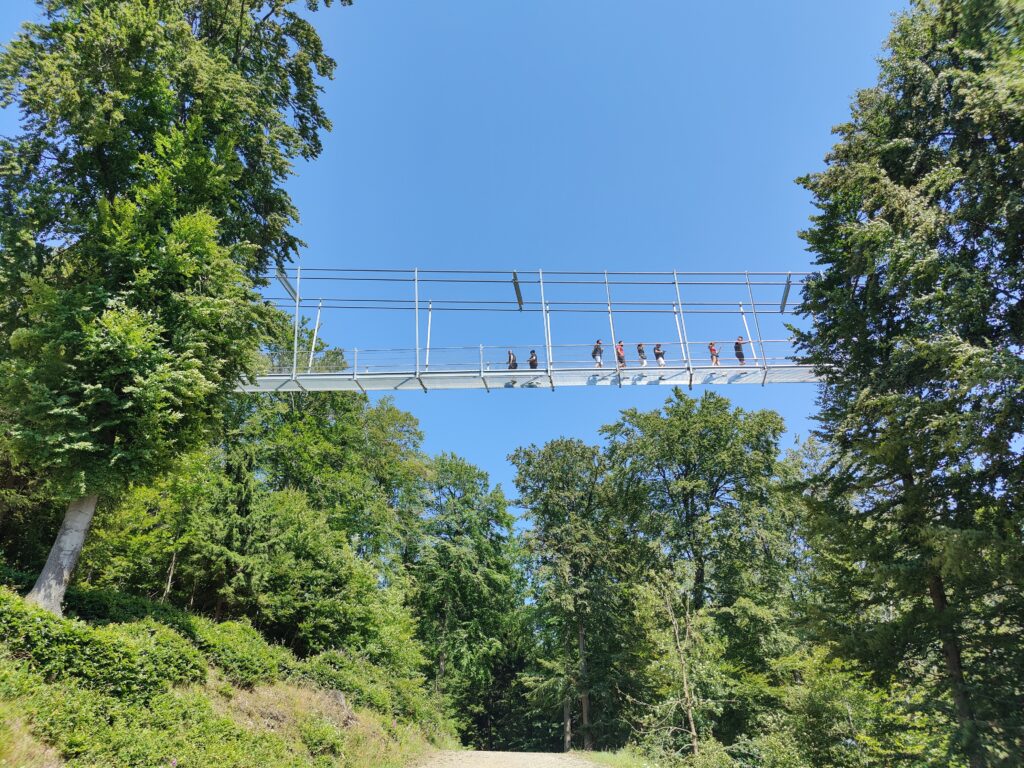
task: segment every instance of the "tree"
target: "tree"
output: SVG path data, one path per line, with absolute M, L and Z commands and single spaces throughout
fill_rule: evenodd
M 663 409 L 648 412 L 626 409 L 618 422 L 601 429 L 609 441 L 608 458 L 616 484 L 616 498 L 634 504 L 636 525 L 653 544 L 654 568 L 672 570 L 673 561 L 684 560 L 692 564 L 692 609 L 698 612 L 705 604 L 728 605 L 740 596 L 767 596 L 778 591 L 785 575 L 790 544 L 784 503 L 771 498 L 775 485 L 778 442 L 784 427 L 781 417 L 770 411 L 747 412 L 731 408 L 727 399 L 710 392 L 694 401 L 676 388 Z
M 532 681 L 533 695 L 538 702 L 559 705 L 562 716 L 562 749 L 569 750 L 573 741 L 573 719 L 577 720 L 584 749 L 591 749 L 601 744 L 620 745 L 628 734 L 621 713 L 623 693 L 635 692 L 635 672 L 643 666 L 637 658 L 643 651 L 633 619 L 629 541 L 614 506 L 608 497 L 607 464 L 599 448 L 565 438 L 518 450 L 510 458 L 517 470 L 516 484 L 532 528 L 525 534 L 532 588 L 535 595 L 539 656 Z
M 876 86 L 859 92 L 824 171 L 799 180 L 813 195 L 819 211 L 805 237 L 821 271 L 807 284 L 800 311 L 813 325 L 798 336 L 801 351 L 821 376 L 820 435 L 830 453 L 815 482 L 813 526 L 819 565 L 831 567 L 835 586 L 827 606 L 831 635 L 883 677 L 941 681 L 935 701 L 956 723 L 952 749 L 973 767 L 1018 763 L 1024 750 L 1020 672 L 1024 665 L 1024 509 L 1020 437 L 1024 430 L 1024 167 L 1019 160 L 1024 134 L 1024 70 L 1021 65 L 1024 10 L 1019 3 L 1000 0 L 915 1 L 912 11 L 897 18 Z
M 45 0 L 45 23 L 29 24 L 0 56 L 0 103 L 20 107 L 23 133 L 0 144 L 0 410 L 12 413 L 3 437 L 18 464 L 47 479 L 54 495 L 71 499 L 61 530 L 30 598 L 57 614 L 101 494 L 110 497 L 131 482 L 145 482 L 203 438 L 238 381 L 255 369 L 258 349 L 275 318 L 253 289 L 253 279 L 272 261 L 283 263 L 299 244 L 288 230 L 296 214 L 282 186 L 294 157 L 313 157 L 320 151 L 319 133 L 330 126 L 318 104 L 317 76 L 329 76 L 333 67 L 311 25 L 281 2 L 228 3 L 223 0 L 113 1 Z
M 523 599 L 517 540 L 512 529 L 514 519 L 507 509 L 507 502 L 500 488 L 490 489 L 487 474 L 449 453 L 434 458 L 428 486 L 430 500 L 424 525 L 424 536 L 412 566 L 414 590 L 411 602 L 416 607 L 420 635 L 432 667 L 430 675 L 436 690 L 448 696 L 462 724 L 463 738 L 472 745 L 485 746 L 494 741 L 492 705 L 499 668 L 514 649 L 520 627 L 518 616 Z
M 796 641 L 790 631 L 791 579 L 796 562 L 794 525 L 797 507 L 781 482 L 778 455 L 783 422 L 776 412 L 733 409 L 727 399 L 710 392 L 695 401 L 676 389 L 662 409 L 645 412 L 627 408 L 618 422 L 601 429 L 608 439 L 607 458 L 615 497 L 639 544 L 631 550 L 646 554 L 639 582 L 645 595 L 657 661 L 655 672 L 665 698 L 645 720 L 664 724 L 666 745 L 685 733 L 685 741 L 672 749 L 699 751 L 700 739 L 707 734 L 729 745 L 749 730 L 760 712 L 774 705 L 776 680 L 771 662 L 791 650 Z M 715 637 L 716 643 L 702 643 L 701 637 Z

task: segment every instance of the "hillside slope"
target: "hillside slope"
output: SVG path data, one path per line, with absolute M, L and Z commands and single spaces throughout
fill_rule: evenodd
M 141 600 L 95 590 L 76 590 L 69 595 L 68 612 L 78 618 L 58 619 L 24 602 L 14 591 L 0 586 L 0 755 L 0 766 L 133 766 L 220 767 L 402 766 L 436 746 L 453 745 L 452 728 L 419 679 L 402 679 L 361 659 L 337 651 L 301 660 L 284 648 L 268 644 L 250 625 L 240 622 L 217 622 Z

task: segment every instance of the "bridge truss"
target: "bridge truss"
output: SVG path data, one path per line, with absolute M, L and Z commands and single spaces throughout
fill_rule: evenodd
M 808 272 L 580 272 L 359 269 L 314 269 L 295 267 L 278 272 L 267 299 L 293 313 L 293 344 L 289 350 L 269 350 L 265 370 L 254 380 L 239 387 L 244 392 L 445 390 L 450 389 L 534 389 L 573 386 L 629 386 L 806 383 L 817 381 L 810 367 L 797 362 L 788 324 L 794 321 L 793 310 Z M 411 342 L 402 347 L 351 344 L 328 348 L 323 342 L 327 331 L 333 339 L 390 338 L 404 330 Z M 480 343 L 513 332 L 524 334 L 527 342 Z M 598 368 L 591 355 L 596 338 L 603 342 L 603 366 Z M 614 343 L 623 340 L 627 364 L 617 366 Z M 437 346 L 435 328 L 445 317 L 447 342 Z M 654 346 L 660 343 L 664 353 L 664 367 L 655 359 Z M 743 360 L 738 359 L 733 346 L 742 337 Z M 646 367 L 638 356 L 637 343 L 645 344 Z M 508 367 L 509 352 L 516 356 L 518 368 Z M 536 368 L 530 368 L 528 350 L 536 354 Z M 713 360 L 709 344 L 715 343 L 719 363 Z

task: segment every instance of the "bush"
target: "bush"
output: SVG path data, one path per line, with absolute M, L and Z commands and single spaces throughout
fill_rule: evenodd
M 335 724 L 320 716 L 306 718 L 300 725 L 300 733 L 302 741 L 309 753 L 314 756 L 341 756 L 344 748 L 344 734 Z
M 369 708 L 388 715 L 396 714 L 396 702 L 390 686 L 381 670 L 364 659 L 358 658 L 341 651 L 327 651 L 304 660 L 298 664 L 295 670 L 296 675 L 323 688 L 338 690 L 345 693 L 353 705 Z
M 167 681 L 172 685 L 205 682 L 207 666 L 202 654 L 187 640 L 174 630 L 151 619 L 146 619 L 130 624 L 112 624 L 93 630 L 100 636 L 133 649 L 139 656 L 154 667 L 156 675 Z
M 166 688 L 169 681 L 160 674 L 160 667 L 146 658 L 138 645 L 126 645 L 120 636 L 102 633 L 78 621 L 57 618 L 45 611 L 29 604 L 6 588 L 0 588 L 0 640 L 13 657 L 26 660 L 32 668 L 50 680 L 73 679 L 85 686 L 118 698 L 147 699 Z M 165 655 L 172 653 L 168 642 Z
M 215 622 L 201 617 L 188 617 L 188 633 L 210 661 L 233 683 L 241 687 L 250 688 L 258 684 L 279 681 L 296 663 L 294 657 L 286 648 L 270 645 L 248 621 Z
M 340 651 L 327 651 L 299 662 L 293 671 L 294 676 L 326 689 L 342 691 L 353 705 L 363 707 L 392 718 L 397 718 L 416 725 L 423 734 L 433 741 L 444 741 L 451 738 L 454 726 L 444 709 L 442 702 L 427 691 L 421 678 L 397 676 L 363 658 Z
M 706 739 L 700 743 L 700 754 L 686 758 L 684 765 L 688 768 L 736 768 L 736 763 L 729 755 L 723 745 L 712 739 Z
M 178 609 L 147 599 L 103 589 L 86 586 L 70 587 L 65 595 L 65 613 L 82 619 L 91 623 L 126 623 L 152 618 L 160 623 L 181 629 L 183 623 L 187 622 L 188 615 Z
M 283 647 L 270 644 L 247 620 L 218 622 L 149 600 L 106 590 L 88 587 L 82 587 L 67 591 L 67 609 L 84 619 L 96 622 L 136 622 L 143 619 L 170 627 L 193 642 L 212 665 L 218 667 L 229 681 L 244 688 L 281 679 L 296 662 L 292 653 Z

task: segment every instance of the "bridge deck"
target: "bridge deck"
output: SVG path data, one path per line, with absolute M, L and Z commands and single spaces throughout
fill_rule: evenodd
M 372 391 L 494 389 L 529 389 L 588 386 L 677 386 L 743 384 L 813 383 L 818 380 L 810 367 L 796 364 L 777 364 L 765 366 L 694 366 L 692 370 L 685 367 L 629 367 L 619 370 L 612 368 L 562 368 L 550 370 L 504 370 L 490 371 L 440 370 L 420 371 L 419 376 L 413 371 L 389 371 L 356 373 L 352 371 L 299 373 L 294 376 L 289 372 L 273 373 L 257 377 L 255 382 L 242 385 L 239 390 L 245 392 L 324 391 Z

